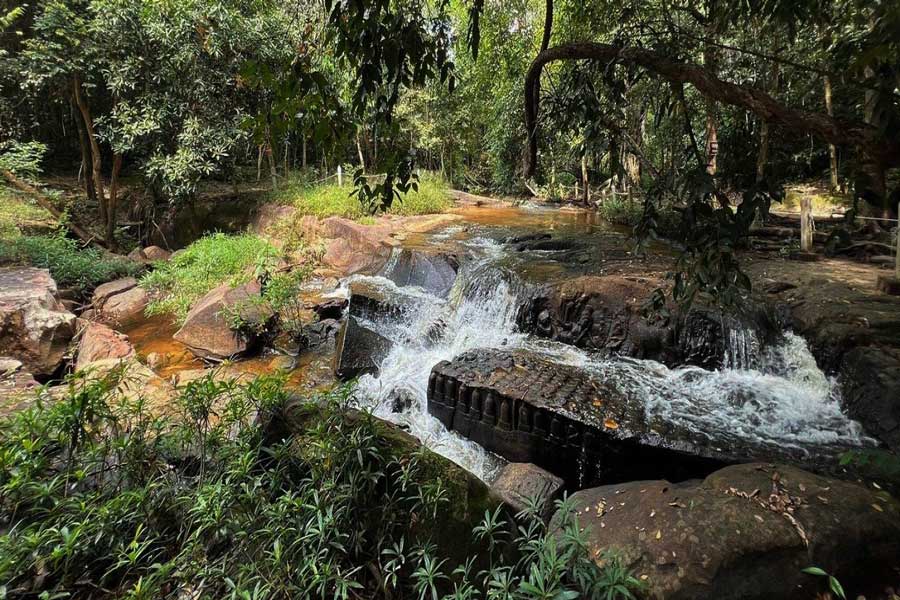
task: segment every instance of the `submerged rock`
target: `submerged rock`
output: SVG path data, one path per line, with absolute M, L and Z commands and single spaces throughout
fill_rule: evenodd
M 253 281 L 236 287 L 224 284 L 212 290 L 195 305 L 188 314 L 183 325 L 173 336 L 175 340 L 184 344 L 197 356 L 204 359 L 217 361 L 232 358 L 243 354 L 251 350 L 258 339 L 256 332 L 261 331 L 272 317 L 271 312 L 261 304 L 254 301 L 260 297 L 260 286 L 258 282 Z M 239 316 L 241 321 L 247 325 L 246 331 L 239 332 L 232 329 L 232 315 Z
M 665 374 L 643 368 L 638 363 L 613 365 L 601 376 L 582 368 L 558 363 L 540 354 L 524 350 L 473 350 L 434 366 L 428 384 L 428 411 L 447 427 L 513 462 L 532 462 L 564 478 L 569 484 L 578 486 L 627 480 L 663 478 L 677 481 L 705 475 L 724 465 L 739 462 L 776 459 L 828 469 L 837 464 L 837 456 L 851 446 L 819 444 L 811 455 L 796 446 L 743 438 L 728 428 L 693 427 L 647 409 L 643 390 L 664 381 Z
M 334 371 L 337 377 L 343 380 L 351 379 L 364 374 L 377 374 L 381 360 L 391 348 L 390 340 L 360 324 L 355 317 L 349 316 L 344 322 L 336 339 L 336 351 L 334 361 Z
M 583 490 L 571 496 L 579 526 L 585 530 L 590 551 L 601 562 L 604 550 L 614 551 L 628 568 L 648 586 L 645 593 L 648 598 L 672 600 L 786 599 L 815 597 L 825 583 L 821 578 L 804 574 L 801 570 L 814 565 L 837 577 L 848 590 L 894 583 L 900 547 L 900 503 L 883 492 L 780 465 L 746 464 L 728 467 L 714 473 L 701 482 L 674 484 L 667 481 L 638 481 Z
M 75 332 L 75 316 L 65 308 L 59 299 L 56 284 L 48 270 L 25 267 L 0 268 L 0 346 L 5 354 L 22 362 L 25 370 L 35 375 L 44 376 L 53 374 L 62 362 L 69 343 Z

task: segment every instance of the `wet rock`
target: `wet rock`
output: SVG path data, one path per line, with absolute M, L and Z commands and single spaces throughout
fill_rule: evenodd
M 531 502 L 536 502 L 541 509 L 541 514 L 548 519 L 554 509 L 554 502 L 563 495 L 564 483 L 562 479 L 543 469 L 531 463 L 509 463 L 504 467 L 491 487 L 492 491 L 517 513 L 529 508 Z
M 578 248 L 579 244 L 573 240 L 559 239 L 537 239 L 537 240 L 521 242 L 515 245 L 516 252 L 533 251 L 551 251 L 553 252 L 568 251 Z
M 132 287 L 125 291 L 109 296 L 97 312 L 97 317 L 103 321 L 120 325 L 132 322 L 143 316 L 144 311 L 149 303 L 149 293 L 141 287 Z
M 766 308 L 754 305 L 732 314 L 699 306 L 692 307 L 686 314 L 671 305 L 665 313 L 645 310 L 654 290 L 665 284 L 660 279 L 617 276 L 584 276 L 545 288 L 526 303 L 519 315 L 519 325 L 525 331 L 558 341 L 607 354 L 656 360 L 670 366 L 688 364 L 710 368 L 726 367 L 735 355 L 751 360 L 753 351 L 777 338 L 780 329 Z
M 0 268 L 0 346 L 4 353 L 22 362 L 25 370 L 39 376 L 47 376 L 55 372 L 62 362 L 69 342 L 75 332 L 75 315 L 64 308 L 57 295 L 57 287 L 48 270 L 25 267 Z
M 194 355 L 207 360 L 219 361 L 242 355 L 253 349 L 258 339 L 256 332 L 264 330 L 268 321 L 272 318 L 271 312 L 263 305 L 255 301 L 260 297 L 260 286 L 258 282 L 253 281 L 236 287 L 224 284 L 212 290 L 192 307 L 183 324 L 173 337 L 189 348 Z M 231 327 L 233 314 L 239 316 L 241 321 L 247 325 L 246 332 L 234 331 Z
M 343 380 L 351 379 L 364 374 L 377 374 L 381 361 L 390 349 L 392 343 L 388 339 L 360 324 L 355 317 L 349 316 L 344 322 L 336 339 L 336 352 L 334 360 L 334 371 L 337 377 Z
M 756 460 L 780 460 L 821 469 L 836 469 L 840 454 L 851 447 L 819 445 L 812 454 L 798 448 L 753 441 L 725 429 L 701 431 L 667 419 L 661 414 L 648 412 L 641 390 L 659 375 L 647 370 L 645 382 L 614 373 L 602 378 L 578 367 L 562 364 L 527 350 L 474 350 L 435 365 L 430 376 L 427 391 L 429 413 L 449 428 L 513 462 L 531 462 L 563 478 L 570 485 L 579 487 L 619 481 L 664 478 L 675 481 L 704 476 L 725 465 Z
M 413 286 L 419 287 L 440 297 L 446 297 L 454 283 L 459 266 L 458 260 L 455 256 L 447 254 L 434 254 L 406 249 L 396 251 L 380 274 L 394 282 L 400 287 Z
M 667 481 L 639 481 L 578 491 L 572 497 L 580 528 L 585 528 L 590 552 L 601 560 L 603 550 L 612 550 L 635 575 L 646 582 L 646 597 L 670 600 L 788 599 L 816 597 L 824 582 L 801 571 L 814 565 L 837 577 L 848 590 L 896 582 L 896 560 L 900 553 L 900 503 L 883 493 L 852 483 L 822 477 L 788 466 L 747 464 L 723 468 L 700 482 L 673 485 Z
M 268 367 L 275 372 L 288 372 L 294 370 L 297 365 L 297 360 L 295 357 L 286 355 L 278 355 L 269 362 Z
M 81 370 L 94 361 L 105 359 L 124 359 L 134 356 L 135 352 L 126 335 L 120 333 L 101 323 L 91 322 L 82 322 L 79 341 L 77 350 L 76 369 Z
M 849 415 L 860 422 L 868 432 L 883 441 L 894 451 L 900 451 L 900 350 L 877 347 L 855 347 L 844 354 L 841 371 L 843 399 Z
M 383 289 L 364 281 L 353 281 L 349 287 L 349 297 L 347 313 L 351 316 L 359 317 L 372 320 L 381 316 L 396 315 L 401 312 L 403 304 L 402 299 L 388 293 Z
M 415 405 L 417 401 L 415 394 L 408 390 L 404 389 L 400 389 L 395 391 L 391 399 L 391 411 L 396 414 L 402 413 L 407 411 Z
M 304 326 L 300 334 L 300 339 L 301 347 L 307 349 L 315 348 L 324 344 L 333 339 L 340 328 L 340 322 L 334 319 L 326 319 Z
M 337 320 L 341 319 L 349 301 L 345 298 L 330 298 L 315 305 L 312 309 L 316 314 L 320 320 L 324 320 L 333 319 Z
M 552 235 L 549 233 L 536 233 L 532 234 L 526 234 L 518 236 L 511 236 L 503 239 L 503 244 L 519 244 L 529 242 L 551 239 Z

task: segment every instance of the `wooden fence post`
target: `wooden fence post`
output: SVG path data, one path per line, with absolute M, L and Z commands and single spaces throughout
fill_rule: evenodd
M 801 198 L 801 225 L 800 238 L 801 252 L 812 252 L 813 232 L 813 226 L 811 212 L 811 200 L 808 196 Z

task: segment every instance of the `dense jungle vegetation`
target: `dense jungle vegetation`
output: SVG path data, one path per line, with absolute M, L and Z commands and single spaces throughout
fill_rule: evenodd
M 295 0 L 0 0 L 0 265 L 45 267 L 79 311 L 98 285 L 131 276 L 133 289 L 149 295 L 140 315 L 171 317 L 180 327 L 196 303 L 221 285 L 259 284 L 259 300 L 294 342 L 306 335 L 311 313 L 299 298 L 325 250 L 305 237 L 309 223 L 337 217 L 356 226 L 443 213 L 451 207 L 450 190 L 595 208 L 606 220 L 632 228 L 637 244 L 667 237 L 679 255 L 668 275 L 672 302 L 659 291 L 647 305 L 661 312 L 701 296 L 721 307 L 741 300 L 752 285 L 738 258 L 752 226 L 765 225 L 771 209 L 786 201 L 785 184 L 809 183 L 823 206 L 845 217 L 827 243 L 850 245 L 849 229 L 863 217 L 887 249 L 900 198 L 900 2 L 885 0 Z M 352 382 L 321 393 L 291 390 L 279 376 L 232 382 L 211 372 L 182 386 L 164 409 L 124 389 L 128 368 L 74 373 L 71 353 L 40 382 L 36 404 L 0 418 L 0 598 L 270 598 L 555 600 L 637 598 L 648 584 L 612 553 L 593 553 L 567 498 L 557 500 L 554 524 L 536 503 L 515 515 L 484 498 L 465 498 L 479 515 L 458 515 L 467 484 L 429 453 L 356 406 Z M 189 244 L 167 243 L 177 223 L 202 202 L 221 201 L 212 212 L 241 211 L 245 194 L 294 211 L 271 238 L 243 229 L 225 234 L 199 224 Z M 159 238 L 166 259 L 126 259 Z M 808 565 L 835 597 L 845 597 L 840 583 L 823 569 Z M 271 327 L 229 314 L 229 329 Z M 330 236 L 331 241 L 356 234 L 348 228 Z

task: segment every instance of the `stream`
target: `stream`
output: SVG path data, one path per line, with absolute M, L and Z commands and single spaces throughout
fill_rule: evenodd
M 502 242 L 512 234 L 539 231 L 549 223 L 541 221 L 541 210 L 522 211 L 526 215 L 512 226 L 495 222 L 489 208 L 465 226 L 452 226 L 416 242 L 420 248 L 439 248 L 460 257 L 459 274 L 445 297 L 420 285 L 396 285 L 399 248 L 377 276 L 353 276 L 344 280 L 335 295 L 347 295 L 355 281 L 378 289 L 400 306 L 402 310 L 364 320 L 363 324 L 394 342 L 380 363 L 380 373 L 360 378 L 359 405 L 408 430 L 432 449 L 489 482 L 505 461 L 445 427 L 427 411 L 427 385 L 432 366 L 475 348 L 528 349 L 562 364 L 578 367 L 641 398 L 648 416 L 658 417 L 700 435 L 808 451 L 821 445 L 849 447 L 872 444 L 860 425 L 842 413 L 838 383 L 821 372 L 803 339 L 787 331 L 780 343 L 762 350 L 751 332 L 729 331 L 724 369 L 710 371 L 697 367 L 669 368 L 655 361 L 626 358 L 601 358 L 578 348 L 522 334 L 516 327 L 517 310 L 535 286 L 549 279 L 602 270 L 602 263 L 616 256 L 625 261 L 628 244 L 621 232 L 610 231 L 575 217 L 567 222 L 551 221 L 554 236 L 594 237 L 597 244 L 588 260 L 572 260 L 571 253 L 549 251 L 517 252 Z

